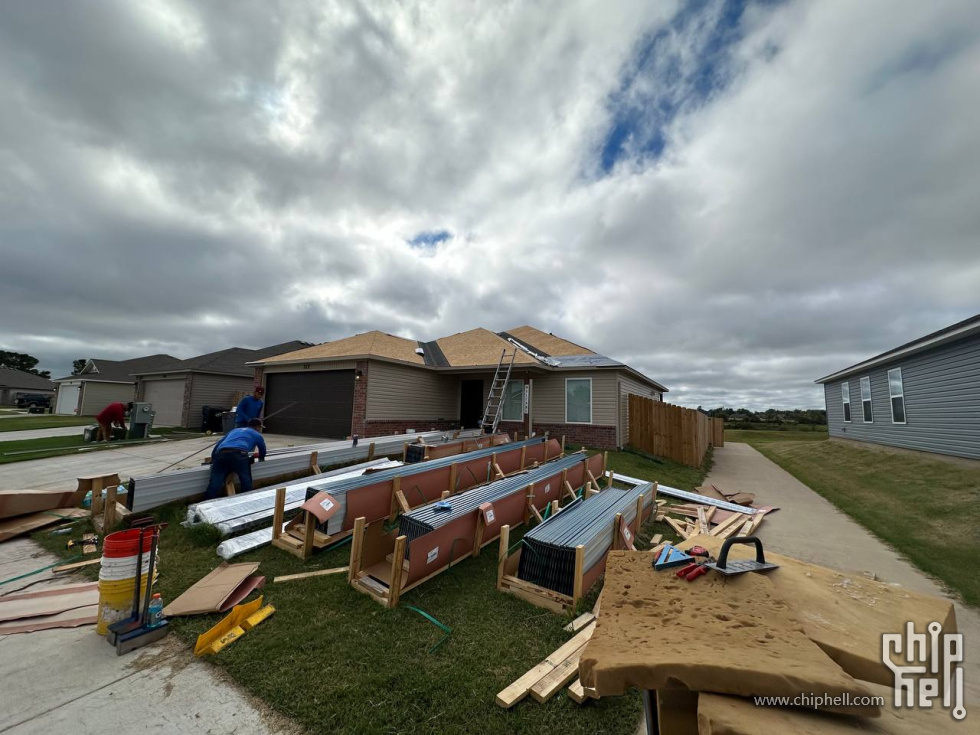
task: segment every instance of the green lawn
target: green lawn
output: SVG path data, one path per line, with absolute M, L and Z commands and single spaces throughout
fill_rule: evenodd
M 752 430 L 737 430 L 725 429 L 724 438 L 726 442 L 743 442 L 755 445 L 772 442 L 801 441 L 810 442 L 827 440 L 829 436 L 825 427 L 820 431 L 811 430 L 801 431 L 774 431 Z
M 97 443 L 84 443 L 80 428 L 78 436 L 47 437 L 38 439 L 0 442 L 0 464 L 54 457 L 74 453 L 83 446 L 91 451 L 100 451 L 118 447 L 123 442 Z M 152 428 L 151 435 L 166 436 L 176 434 L 173 439 L 195 438 L 204 435 L 199 433 L 191 433 L 179 428 Z M 127 446 L 136 446 L 134 443 Z
M 476 558 L 463 562 L 402 596 L 399 608 L 389 611 L 350 587 L 342 574 L 273 585 L 272 576 L 347 565 L 350 545 L 320 553 L 307 563 L 271 546 L 243 556 L 235 561 L 259 561 L 268 581 L 264 595 L 277 609 L 276 615 L 209 660 L 226 671 L 245 689 L 316 733 L 473 733 L 635 733 L 642 709 L 637 693 L 577 705 L 562 692 L 544 705 L 529 699 L 508 711 L 494 704 L 495 694 L 570 638 L 562 629 L 569 620 L 495 590 L 497 547 L 492 543 Z M 218 564 L 213 528 L 183 528 L 184 506 L 167 506 L 157 516 L 170 524 L 162 539 L 160 590 L 165 600 L 171 600 Z M 610 453 L 610 464 L 615 470 L 690 490 L 704 479 L 707 467 L 698 470 L 624 453 Z M 190 644 L 220 618 L 216 616 L 174 619 L 174 633 Z M 407 606 L 418 607 L 453 629 L 450 638 L 430 654 L 443 632 Z M 66 538 L 39 531 L 33 537 L 48 549 L 64 555 Z M 641 540 L 670 530 L 665 524 L 649 523 L 640 535 Z M 74 536 L 79 538 L 88 523 L 81 523 Z
M 976 574 L 977 530 L 980 524 L 980 470 L 961 467 L 939 460 L 932 460 L 829 441 L 801 441 L 795 436 L 782 441 L 773 436 L 759 437 L 763 432 L 747 431 L 729 441 L 746 441 L 904 555 L 924 572 L 934 576 L 959 593 L 968 604 L 980 606 L 980 575 Z
M 18 431 L 64 427 L 93 425 L 96 423 L 94 417 L 65 416 L 45 414 L 36 414 L 34 415 L 25 415 L 14 418 L 3 418 L 0 422 L 0 432 Z

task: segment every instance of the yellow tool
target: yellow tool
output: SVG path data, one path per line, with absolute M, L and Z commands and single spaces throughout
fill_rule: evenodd
M 271 605 L 262 607 L 263 597 L 261 596 L 252 602 L 235 606 L 229 614 L 211 629 L 199 636 L 195 646 L 195 655 L 199 656 L 216 653 L 239 638 L 275 612 L 275 608 Z

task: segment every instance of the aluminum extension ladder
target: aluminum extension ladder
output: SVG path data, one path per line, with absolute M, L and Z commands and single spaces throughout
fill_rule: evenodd
M 496 432 L 500 421 L 508 383 L 510 378 L 513 365 L 517 352 L 516 348 L 508 355 L 506 347 L 502 352 L 500 360 L 496 369 L 490 389 L 486 406 L 481 425 L 485 433 L 492 434 Z M 510 361 L 506 362 L 509 355 Z

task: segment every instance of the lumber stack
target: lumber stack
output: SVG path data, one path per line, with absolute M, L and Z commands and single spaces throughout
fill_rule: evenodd
M 698 535 L 710 535 L 723 540 L 735 536 L 754 535 L 768 513 L 777 509 L 766 506 L 753 508 L 755 497 L 752 493 L 726 491 L 714 485 L 705 485 L 697 488 L 694 494 L 684 493 L 685 502 L 664 506 L 664 520 L 684 541 Z M 704 498 L 703 502 L 698 502 L 698 498 Z

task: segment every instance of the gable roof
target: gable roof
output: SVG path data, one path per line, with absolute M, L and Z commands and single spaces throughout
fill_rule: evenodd
M 57 387 L 52 381 L 41 376 L 7 367 L 0 367 L 0 387 L 33 390 L 54 391 Z
M 159 369 L 163 370 L 180 363 L 180 359 L 166 354 L 153 355 L 120 361 L 97 358 L 90 358 L 79 374 L 66 376 L 57 381 L 76 380 L 99 382 L 135 383 L 134 373 L 141 371 Z
M 512 337 L 523 343 L 533 351 L 543 356 L 580 355 L 591 355 L 596 354 L 591 350 L 576 344 L 550 333 L 546 333 L 534 327 L 526 325 L 510 329 L 499 334 L 503 337 Z
M 415 352 L 419 345 L 417 341 L 396 336 L 375 330 L 332 341 L 262 358 L 257 357 L 252 360 L 261 360 L 262 364 L 270 364 L 312 361 L 334 358 L 351 359 L 365 357 L 379 357 L 419 365 L 425 365 L 424 357 Z
M 200 372 L 224 374 L 251 377 L 255 370 L 247 363 L 309 347 L 309 343 L 296 340 L 260 349 L 254 349 L 235 347 L 193 357 L 162 368 L 141 370 L 136 375 L 144 375 L 162 373 Z
M 863 371 L 899 358 L 909 356 L 945 344 L 969 337 L 980 333 L 980 314 L 974 316 L 914 340 L 814 381 L 819 384 L 830 382 Z
M 478 328 L 438 339 L 436 343 L 451 367 L 460 367 L 495 366 L 500 362 L 502 350 L 513 350 L 513 345 L 498 335 L 484 328 Z M 522 350 L 517 350 L 514 365 L 540 365 L 539 361 L 535 359 Z

